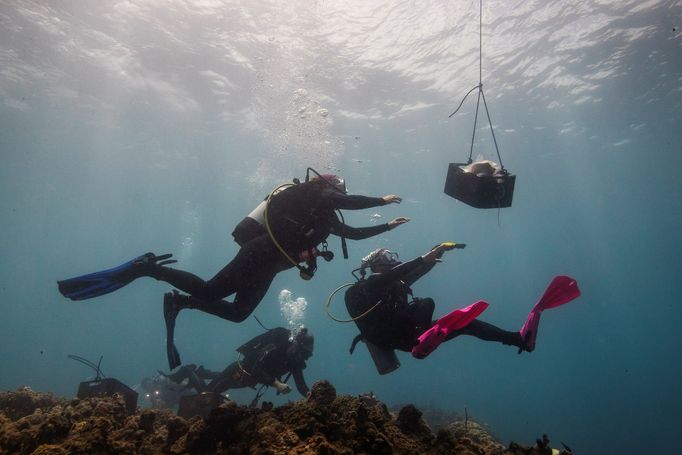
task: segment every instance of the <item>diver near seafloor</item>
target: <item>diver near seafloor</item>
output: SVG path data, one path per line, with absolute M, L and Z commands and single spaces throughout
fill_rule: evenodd
M 179 403 L 181 396 L 188 394 L 181 385 L 176 384 L 172 382 L 167 378 L 162 375 L 157 375 L 153 377 L 147 377 L 142 380 L 140 384 L 134 387 L 142 399 L 146 406 L 156 409 L 169 408 L 176 408 Z
M 306 396 L 309 390 L 304 378 L 303 371 L 306 367 L 306 361 L 312 356 L 314 345 L 314 338 L 305 327 L 292 334 L 287 328 L 277 327 L 255 337 L 236 350 L 244 357 L 227 366 L 222 372 L 216 372 L 192 364 L 183 366 L 173 373 L 167 374 L 159 372 L 174 382 L 188 381 L 187 388 L 194 388 L 198 393 L 209 392 L 221 394 L 229 389 L 250 387 L 254 388 L 259 384 L 276 388 L 278 393 L 287 394 L 292 390 L 282 377 L 290 374 L 293 378 L 297 389 L 302 396 Z
M 164 314 L 167 330 L 167 351 L 171 370 L 182 363 L 173 342 L 175 319 L 181 309 L 196 309 L 235 322 L 241 322 L 249 316 L 264 297 L 275 276 L 280 272 L 297 266 L 303 279 L 310 279 L 316 268 L 316 259 L 319 255 L 329 262 L 334 256 L 326 247 L 326 239 L 331 233 L 340 237 L 344 243 L 346 238 L 358 240 L 381 234 L 409 221 L 409 217 L 398 217 L 385 224 L 359 228 L 348 226 L 339 219 L 335 212 L 342 209 L 357 210 L 401 202 L 401 198 L 392 194 L 381 197 L 372 197 L 347 194 L 344 180 L 340 176 L 329 174 L 320 175 L 313 170 L 316 175 L 302 183 L 296 179 L 293 184 L 280 185 L 246 218 L 233 230 L 233 236 L 241 248 L 233 259 L 211 279 L 206 281 L 191 273 L 166 266 L 176 261 L 168 254 L 158 256 L 152 253 L 140 256 L 118 267 L 58 282 L 60 293 L 73 300 L 84 300 L 112 292 L 140 277 L 151 277 L 168 283 L 190 295 L 183 295 L 175 291 L 164 296 Z M 233 294 L 233 302 L 222 299 Z
M 529 314 L 525 323 L 519 331 L 507 331 L 475 318 L 489 306 L 486 302 L 480 301 L 461 309 L 455 310 L 436 321 L 432 320 L 435 304 L 431 298 L 409 298 L 412 294 L 411 286 L 434 267 L 445 251 L 466 246 L 449 242 L 436 246 L 427 253 L 407 262 L 401 262 L 397 254 L 385 248 L 375 250 L 364 258 L 359 270 L 362 277 L 345 292 L 345 306 L 361 333 L 355 338 L 351 347 L 351 354 L 358 341 L 365 341 L 381 374 L 389 373 L 399 366 L 398 360 L 381 368 L 377 360 L 383 353 L 394 357 L 393 350 L 410 351 L 415 358 L 423 359 L 436 349 L 441 342 L 450 340 L 460 335 L 470 335 L 486 341 L 494 341 L 517 347 L 520 353 L 534 351 L 540 316 L 543 310 L 565 304 L 580 295 L 576 280 L 560 275 L 554 278 L 542 297 Z M 370 269 L 372 274 L 365 278 L 366 269 Z

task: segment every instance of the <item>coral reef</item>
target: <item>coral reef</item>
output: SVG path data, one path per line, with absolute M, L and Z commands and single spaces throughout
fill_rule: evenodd
M 0 453 L 44 455 L 79 454 L 204 454 L 439 454 L 454 453 L 483 455 L 490 454 L 551 454 L 546 438 L 538 441 L 538 446 L 528 448 L 512 443 L 507 450 L 492 438 L 480 425 L 468 421 L 466 429 L 456 426 L 442 428 L 435 435 L 423 419 L 421 411 L 411 405 L 403 407 L 396 415 L 389 412 L 386 406 L 372 396 L 338 396 L 330 382 L 321 381 L 314 384 L 307 399 L 277 407 L 267 404 L 260 408 L 251 408 L 227 402 L 214 409 L 206 418 L 194 417 L 188 420 L 178 417 L 169 410 L 147 409 L 128 414 L 123 398 L 118 396 L 67 400 L 23 388 L 14 392 L 0 393 Z

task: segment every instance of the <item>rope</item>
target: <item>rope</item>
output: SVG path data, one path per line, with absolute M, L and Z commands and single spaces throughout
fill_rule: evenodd
M 473 150 L 475 139 L 480 102 L 481 98 L 483 98 L 484 106 L 492 135 L 499 162 L 503 172 L 506 173 L 501 157 L 495 135 L 492 121 L 489 112 L 483 89 L 482 78 L 482 6 L 483 0 L 479 0 L 479 84 L 468 91 L 461 101 L 457 109 L 448 116 L 450 118 L 459 111 L 467 97 L 475 90 L 478 89 L 478 96 L 471 142 L 470 153 L 467 164 L 472 163 Z
M 470 153 L 467 164 L 471 163 L 472 161 L 473 152 L 473 148 L 475 140 L 476 129 L 477 125 L 478 114 L 480 105 L 480 101 L 482 92 L 482 87 L 483 86 L 479 85 L 479 89 L 476 108 L 474 124 L 473 127 L 471 144 L 470 149 Z
M 480 83 L 479 85 L 475 86 L 471 89 L 467 93 L 462 100 L 456 110 L 449 115 L 449 119 L 450 118 L 459 111 L 469 94 L 475 90 L 480 87 Z
M 479 86 L 482 87 L 482 0 L 480 0 L 479 5 Z
M 493 126 L 487 105 L 484 93 L 482 87 L 480 92 L 484 102 L 484 105 L 489 123 L 490 124 L 491 132 L 496 150 L 500 164 L 501 167 L 504 171 L 504 168 L 497 143 L 495 135 Z

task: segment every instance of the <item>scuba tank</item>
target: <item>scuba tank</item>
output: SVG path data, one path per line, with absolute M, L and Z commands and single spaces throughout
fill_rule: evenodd
M 259 204 L 241 221 L 237 225 L 233 231 L 232 235 L 236 243 L 241 247 L 250 240 L 262 235 L 267 234 L 264 224 L 265 222 L 265 213 L 268 202 L 268 198 L 267 197 Z M 274 191 L 272 195 L 277 194 L 289 188 L 289 186 L 284 186 Z

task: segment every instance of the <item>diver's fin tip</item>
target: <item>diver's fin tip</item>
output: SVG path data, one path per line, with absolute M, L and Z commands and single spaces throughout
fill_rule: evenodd
M 146 255 L 142 255 L 116 267 L 68 279 L 57 281 L 59 292 L 65 297 L 75 300 L 84 300 L 96 297 L 110 293 L 128 284 L 138 278 L 142 274 L 131 273 L 131 269 L 141 263 L 144 259 Z

